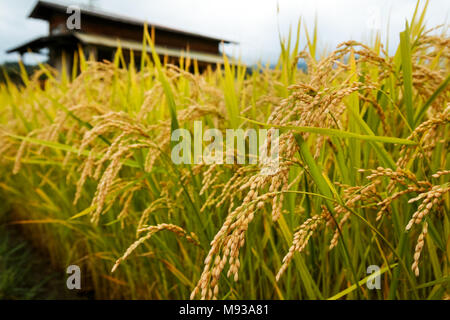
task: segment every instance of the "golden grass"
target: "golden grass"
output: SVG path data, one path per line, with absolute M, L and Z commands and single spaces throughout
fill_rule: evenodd
M 182 61 L 181 67 L 160 64 L 157 56 L 142 56 L 142 70 L 124 64 L 120 51 L 113 62 L 92 62 L 79 55 L 82 72 L 79 76 L 56 75 L 47 65 L 40 68 L 49 77 L 43 90 L 39 86 L 36 75 L 30 79 L 23 75 L 25 86 L 0 85 L 0 125 L 1 197 L 10 204 L 18 219 L 33 222 L 28 230 L 60 269 L 70 262 L 82 263 L 88 271 L 91 285 L 99 298 L 191 298 L 214 299 L 256 298 L 321 299 L 335 296 L 365 299 L 444 298 L 449 292 L 450 191 L 448 145 L 450 114 L 448 79 L 449 74 L 450 40 L 444 30 L 439 37 L 424 31 L 422 16 L 416 11 L 412 24 L 406 29 L 396 55 L 388 56 L 378 38 L 371 46 L 349 40 L 321 59 L 315 60 L 315 42 L 309 42 L 309 52 L 298 52 L 299 32 L 295 46 L 282 42 L 282 53 L 276 69 L 262 68 L 248 75 L 243 66 L 226 64 L 215 71 L 188 73 L 190 61 Z M 279 128 L 280 168 L 274 175 L 261 175 L 261 165 L 174 165 L 170 158 L 170 133 L 178 127 L 192 129 L 194 120 L 201 120 L 206 128 L 253 128 L 262 124 Z M 373 264 L 382 266 L 385 278 L 383 291 L 371 291 L 359 282 L 366 277 L 366 267 Z M 308 72 L 304 73 L 295 67 L 299 59 L 307 59 Z M 150 37 L 146 31 L 146 43 L 151 46 Z

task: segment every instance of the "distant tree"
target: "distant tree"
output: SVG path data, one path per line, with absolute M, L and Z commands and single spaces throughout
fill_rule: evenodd
M 13 83 L 18 84 L 23 84 L 22 78 L 21 75 L 19 63 L 15 62 L 5 62 L 4 64 L 0 65 L 0 83 L 5 83 L 6 81 L 6 75 Z M 39 69 L 39 67 L 34 65 L 24 65 L 26 71 L 29 76 L 31 76 L 35 71 Z

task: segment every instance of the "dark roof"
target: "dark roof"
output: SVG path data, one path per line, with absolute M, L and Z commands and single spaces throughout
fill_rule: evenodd
M 38 52 L 42 49 L 56 44 L 63 45 L 74 45 L 74 38 L 73 34 L 64 34 L 53 36 L 55 35 L 40 37 L 23 44 L 17 47 L 10 49 L 5 52 L 10 53 L 17 52 L 22 54 L 30 50 L 33 52 Z M 76 47 L 76 42 L 75 45 Z
M 164 26 L 146 21 L 104 12 L 97 9 L 80 7 L 80 11 L 82 15 L 88 16 L 102 20 L 106 20 L 128 25 L 139 26 L 149 25 L 149 27 L 153 27 L 157 30 L 165 31 L 203 39 L 227 43 L 237 43 L 237 42 L 209 36 L 203 35 L 197 33 L 189 32 Z M 36 4 L 29 16 L 29 17 L 39 19 L 48 19 L 52 12 L 58 12 L 66 14 L 67 5 L 59 4 L 53 2 L 40 0 Z
M 89 45 L 90 44 L 102 47 L 116 48 L 120 45 L 122 49 L 132 50 L 133 51 L 138 52 L 142 51 L 142 42 L 105 36 L 89 34 L 78 32 L 72 32 L 67 34 L 54 35 L 38 38 L 7 51 L 9 53 L 15 52 L 24 53 L 29 51 L 38 52 L 42 49 L 52 46 L 71 46 L 75 48 L 79 44 Z M 223 63 L 223 59 L 222 55 L 196 51 L 163 47 L 165 46 L 154 45 L 156 53 L 161 56 L 182 57 L 189 57 L 198 61 L 210 63 Z M 147 51 L 151 53 L 151 48 L 147 46 Z

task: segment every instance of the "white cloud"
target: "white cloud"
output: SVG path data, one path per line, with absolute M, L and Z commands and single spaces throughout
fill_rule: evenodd
M 384 40 L 386 36 L 386 28 L 389 19 L 389 39 L 391 48 L 398 44 L 398 33 L 403 30 L 405 18 L 411 18 L 416 2 L 415 0 L 319 0 L 315 1 L 305 0 L 189 0 L 131 0 L 127 1 L 113 0 L 97 0 L 97 4 L 102 10 L 138 18 L 176 28 L 224 38 L 241 42 L 239 47 L 226 50 L 241 56 L 246 63 L 253 63 L 258 60 L 275 62 L 279 53 L 278 32 L 287 37 L 290 24 L 295 29 L 300 16 L 312 30 L 315 13 L 318 17 L 319 44 L 322 49 L 326 46 L 330 50 L 339 43 L 350 39 L 367 40 L 374 25 L 374 16 L 380 18 L 379 23 Z M 31 0 L 10 1 L 0 0 L 0 61 L 14 57 L 3 53 L 7 49 L 38 36 L 46 34 L 48 29 L 46 23 L 26 18 L 35 1 Z M 446 22 L 450 6 L 448 0 L 431 0 L 429 6 L 426 20 L 429 27 Z M 88 1 L 66 1 L 62 3 L 85 3 Z M 302 32 L 301 45 L 305 45 L 304 35 Z M 277 15 L 277 2 L 279 7 L 279 12 Z

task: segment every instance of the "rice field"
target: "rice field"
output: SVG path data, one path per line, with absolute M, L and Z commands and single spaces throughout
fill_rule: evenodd
M 301 22 L 288 40 L 280 40 L 281 53 L 276 68 L 260 65 L 252 72 L 224 55 L 224 64 L 200 74 L 195 61 L 181 58 L 177 66 L 164 63 L 156 54 L 145 54 L 127 64 L 120 49 L 112 61 L 95 62 L 77 51 L 74 61 L 81 73 L 60 74 L 45 64 L 31 77 L 22 69 L 23 87 L 8 81 L 0 86 L 0 184 L 1 214 L 10 217 L 8 225 L 18 225 L 29 240 L 47 257 L 49 266 L 64 273 L 68 265 L 80 265 L 83 277 L 83 290 L 92 291 L 97 299 L 450 299 L 450 164 L 449 141 L 450 105 L 449 101 L 450 39 L 445 25 L 430 29 L 425 27 L 425 10 L 417 10 L 399 37 L 400 45 L 394 50 L 381 42 L 379 33 L 370 43 L 344 42 L 331 52 L 318 53 L 318 28 L 308 33 Z M 278 128 L 280 164 L 276 174 L 261 175 L 261 164 L 174 164 L 171 158 L 171 133 L 180 127 L 192 131 L 196 120 L 207 130 Z M 380 289 L 369 289 L 366 283 L 370 266 L 379 266 Z M 151 32 L 145 29 L 142 49 L 152 48 Z M 307 63 L 307 72 L 297 68 L 299 60 Z M 37 79 L 46 76 L 44 85 Z

